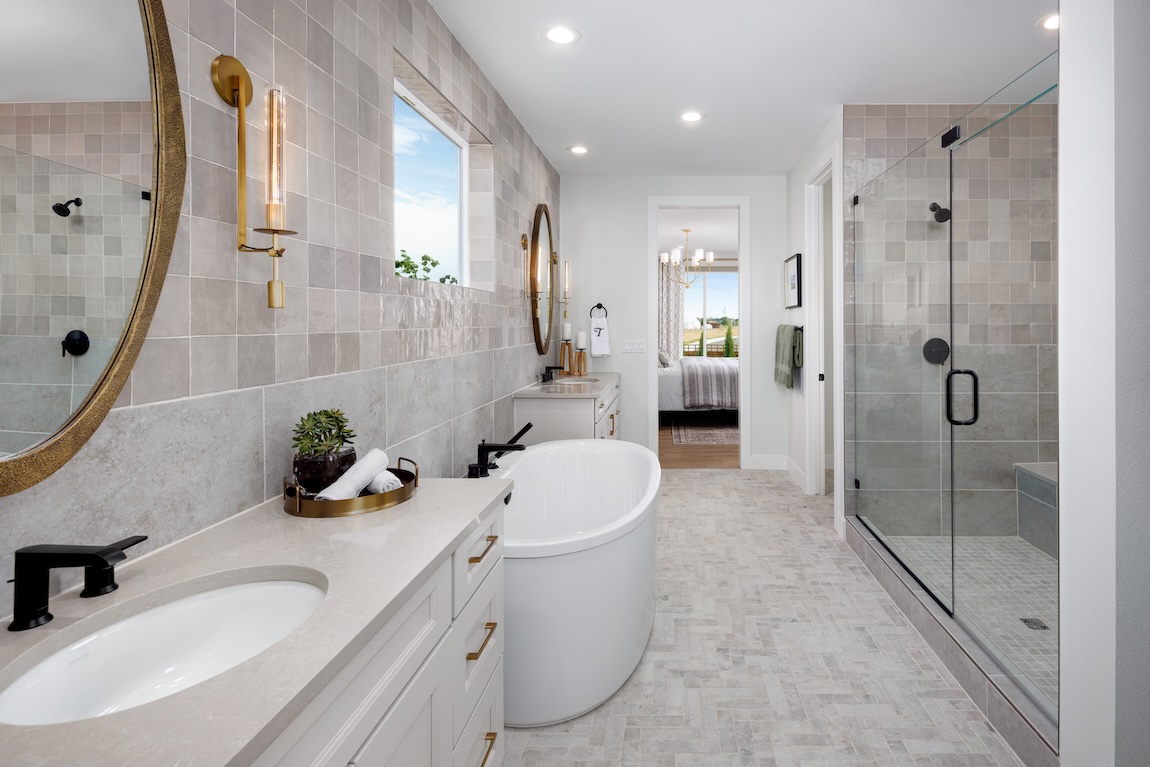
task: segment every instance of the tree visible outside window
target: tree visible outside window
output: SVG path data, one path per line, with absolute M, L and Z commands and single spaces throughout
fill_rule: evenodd
M 738 272 L 711 272 L 684 291 L 684 315 L 683 320 L 684 356 L 738 356 L 739 321 L 738 316 Z
M 397 82 L 394 105 L 393 151 L 394 155 L 395 235 L 396 273 L 411 278 L 466 284 L 466 255 L 467 143 Z

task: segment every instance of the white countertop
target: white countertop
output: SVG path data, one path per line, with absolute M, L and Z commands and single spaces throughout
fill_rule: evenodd
M 46 765 L 123 766 L 130 765 L 239 765 L 251 762 L 389 619 L 480 522 L 496 510 L 512 486 L 508 480 L 423 479 L 413 498 L 397 507 L 354 517 L 331 519 L 300 519 L 282 512 L 282 500 L 271 501 L 138 559 L 130 558 L 116 567 L 119 590 L 96 599 L 80 599 L 77 589 L 50 599 L 51 623 L 24 632 L 0 632 L 0 690 L 44 658 L 94 630 L 161 603 L 212 588 L 252 580 L 287 578 L 309 581 L 326 588 L 326 596 L 317 611 L 293 633 L 260 654 L 219 675 L 169 697 L 98 718 L 54 725 L 18 726 L 0 724 L 0 763 L 24 766 Z
M 598 398 L 604 396 L 613 388 L 618 388 L 620 374 L 616 372 L 593 372 L 584 377 L 575 378 L 565 376 L 557 377 L 554 381 L 546 383 L 536 383 L 515 392 L 514 398 L 538 398 L 542 399 L 561 398 Z

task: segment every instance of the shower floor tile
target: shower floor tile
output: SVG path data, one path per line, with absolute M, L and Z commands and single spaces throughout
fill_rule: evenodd
M 1058 693 L 1058 562 L 1020 537 L 971 536 L 955 538 L 954 607 L 956 618 L 977 632 L 1044 695 L 1057 711 Z M 911 561 L 921 577 L 934 584 L 950 584 L 950 538 L 934 536 L 889 536 L 885 539 L 904 561 Z M 1049 627 L 1045 630 L 1030 629 L 1022 618 L 1036 618 Z
M 854 552 L 835 535 L 831 496 L 804 496 L 783 471 L 664 470 L 659 498 L 655 627 L 637 670 L 611 699 L 594 711 L 569 722 L 535 729 L 510 729 L 504 767 L 714 767 L 836 765 L 855 767 L 974 767 L 1018 767 L 1022 765 Z

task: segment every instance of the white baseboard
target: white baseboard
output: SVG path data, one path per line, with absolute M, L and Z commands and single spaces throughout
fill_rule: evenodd
M 792 479 L 803 492 L 806 492 L 806 474 L 793 459 L 787 457 L 787 470 Z
M 749 456 L 746 460 L 741 461 L 740 468 L 744 469 L 759 470 L 783 470 L 787 469 L 788 456 L 783 455 L 758 454 Z

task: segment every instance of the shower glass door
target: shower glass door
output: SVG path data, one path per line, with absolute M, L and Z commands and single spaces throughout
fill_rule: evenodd
M 952 251 L 954 306 L 951 358 L 954 546 L 954 614 L 1034 700 L 1052 714 L 1058 710 L 1057 434 L 1057 377 L 1056 106 L 1057 56 L 1053 56 L 958 121 L 960 137 L 952 146 Z
M 862 187 L 854 203 L 846 273 L 848 285 L 847 382 L 848 506 L 996 662 L 992 675 L 1006 674 L 1056 722 L 1058 701 L 1057 292 L 1057 57 L 1056 53 L 983 104 L 951 118 L 951 127 Z
M 853 211 L 853 323 L 848 329 L 848 396 L 853 402 L 853 434 L 848 431 L 848 455 L 854 462 L 855 493 L 847 494 L 855 512 L 935 598 L 949 609 L 953 603 L 953 561 L 949 489 L 950 457 L 949 434 L 944 430 L 942 389 L 950 320 L 948 226 L 924 214 L 932 201 L 947 202 L 949 190 L 948 153 L 935 141 L 922 146 L 860 190 Z

